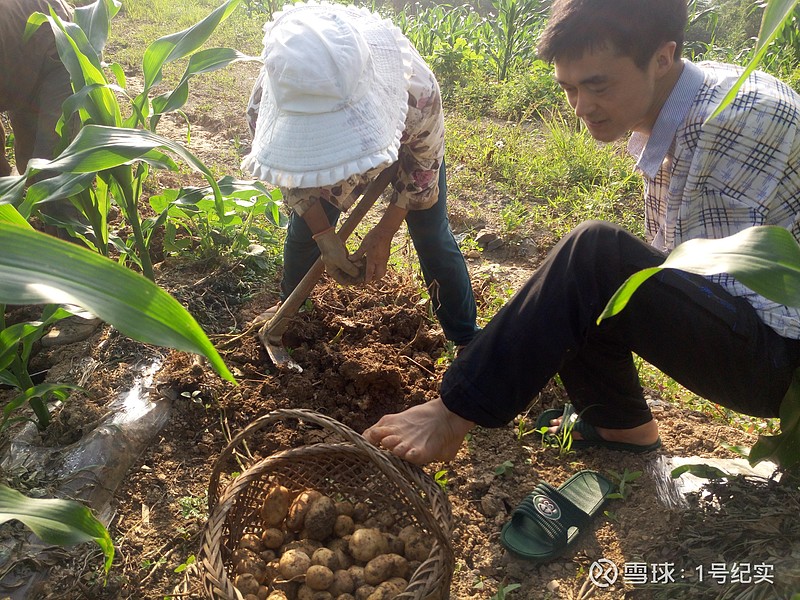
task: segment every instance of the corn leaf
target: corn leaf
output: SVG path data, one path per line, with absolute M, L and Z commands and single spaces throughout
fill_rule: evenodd
M 142 64 L 146 91 L 161 80 L 163 65 L 186 56 L 198 49 L 210 36 L 219 24 L 229 17 L 242 0 L 230 0 L 216 9 L 201 21 L 189 28 L 163 37 L 152 43 L 145 51 Z
M 5 223 L 22 227 L 29 229 L 33 228 L 24 217 L 19 212 L 19 211 L 9 204 L 0 204 L 0 223 Z
M 104 567 L 107 574 L 114 558 L 114 547 L 110 536 L 103 524 L 94 517 L 89 509 L 76 501 L 53 499 L 32 499 L 0 483 L 0 524 L 12 520 L 19 520 L 45 542 L 50 544 L 65 545 L 76 544 L 94 540 L 101 548 L 105 556 Z
M 759 34 L 752 58 L 745 68 L 739 79 L 735 83 L 714 111 L 708 118 L 708 122 L 720 114 L 729 103 L 733 100 L 746 79 L 754 71 L 765 55 L 770 45 L 778 35 L 792 14 L 799 0 L 769 0 L 763 14 Z
M 172 92 L 156 97 L 152 102 L 154 114 L 158 115 L 179 109 L 186 103 L 188 96 L 188 80 L 195 75 L 216 71 L 236 62 L 245 61 L 257 61 L 261 59 L 243 54 L 231 48 L 212 48 L 198 51 L 190 57 L 187 67 L 178 85 Z
M 110 32 L 110 22 L 120 9 L 122 5 L 118 0 L 98 0 L 86 6 L 76 8 L 74 12 L 74 20 L 85 33 L 88 40 L 98 55 L 102 53 L 106 42 Z
M 0 247 L 4 248 L 0 256 L 0 303 L 17 304 L 41 304 L 48 303 L 78 305 L 111 324 L 124 334 L 138 341 L 200 354 L 206 357 L 217 373 L 228 381 L 235 382 L 234 378 L 205 334 L 192 316 L 172 297 L 146 278 L 86 249 L 50 236 L 11 225 L 0 223 Z
M 0 177 L 0 206 L 7 204 L 18 204 L 24 196 L 27 178 L 24 174 L 20 176 L 12 176 Z
M 774 436 L 760 436 L 752 448 L 748 458 L 750 463 L 754 465 L 764 460 L 769 460 L 788 470 L 796 468 L 800 463 L 800 372 L 796 370 L 791 384 L 780 406 L 780 421 L 781 433 Z
M 791 306 L 800 306 L 800 248 L 789 230 L 776 226 L 759 226 L 746 229 L 734 235 L 718 239 L 697 239 L 688 241 L 678 246 L 660 266 L 638 272 L 628 278 L 609 301 L 597 322 L 617 314 L 624 308 L 634 292 L 646 279 L 665 268 L 672 268 L 702 275 L 728 273 L 752 290 L 775 302 Z

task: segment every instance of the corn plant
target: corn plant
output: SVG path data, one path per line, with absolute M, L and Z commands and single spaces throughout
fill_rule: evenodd
M 69 147 L 54 161 L 32 161 L 27 176 L 43 169 L 62 173 L 32 186 L 19 210 L 27 219 L 37 204 L 69 197 L 73 204 L 87 219 L 89 227 L 79 223 L 58 221 L 53 224 L 65 227 L 104 255 L 109 255 L 109 243 L 117 249 L 123 261 L 134 261 L 149 280 L 154 277 L 149 251 L 149 238 L 138 209 L 143 189 L 151 168 L 178 169 L 174 160 L 159 149 L 166 148 L 177 154 L 205 176 L 214 193 L 214 204 L 218 220 L 229 221 L 219 189 L 210 171 L 195 157 L 181 146 L 154 133 L 163 114 L 179 110 L 188 100 L 189 81 L 194 75 L 211 72 L 237 61 L 254 59 L 229 48 L 214 48 L 196 51 L 242 0 L 229 0 L 191 28 L 157 39 L 145 51 L 142 63 L 144 89 L 133 98 L 127 93 L 124 73 L 118 65 L 108 65 L 109 79 L 100 56 L 110 27 L 110 20 L 119 8 L 118 0 L 98 0 L 92 4 L 76 12 L 76 23 L 64 22 L 54 14 L 35 13 L 29 20 L 25 35 L 31 35 L 42 23 L 49 22 L 55 36 L 59 55 L 69 73 L 75 94 L 64 103 L 61 130 L 77 115 L 83 127 Z M 175 89 L 151 98 L 151 91 L 161 82 L 163 65 L 190 55 L 185 71 Z M 107 218 L 112 201 L 118 205 L 134 239 L 127 241 L 109 236 Z M 117 97 L 125 97 L 130 102 L 130 115 L 124 118 Z
M 281 194 L 279 189 L 268 190 L 261 182 L 236 180 L 227 176 L 218 181 L 217 185 L 223 197 L 223 208 L 226 219 L 221 220 L 216 207 L 213 188 L 209 186 L 183 188 L 179 190 L 167 190 L 161 194 L 150 196 L 149 203 L 159 216 L 149 222 L 146 229 L 150 230 L 163 222 L 165 230 L 164 250 L 168 252 L 185 252 L 197 247 L 199 256 L 205 258 L 218 254 L 224 246 L 234 256 L 246 254 L 253 238 L 272 246 L 277 244 L 272 232 L 260 229 L 255 223 L 256 217 L 263 214 L 274 227 L 286 228 L 287 216 L 280 210 Z
M 166 292 L 144 277 L 89 250 L 12 223 L 4 215 L 11 207 L 5 207 L 0 213 L 0 247 L 4 248 L 0 256 L 0 303 L 21 305 L 38 304 L 66 304 L 80 307 L 111 324 L 122 333 L 135 340 L 203 355 L 218 374 L 231 382 L 236 381 L 203 331 L 186 309 Z
M 64 400 L 70 390 L 76 386 L 57 383 L 46 383 L 35 384 L 28 369 L 28 362 L 34 343 L 40 339 L 51 324 L 72 314 L 56 305 L 50 304 L 43 306 L 41 319 L 35 322 L 18 323 L 7 327 L 4 319 L 5 305 L 0 303 L 0 383 L 9 386 L 17 393 L 3 408 L 0 420 L 0 432 L 15 421 L 26 420 L 24 417 L 14 416 L 23 405 L 28 404 L 34 412 L 38 428 L 43 430 L 48 426 L 50 419 L 47 403 L 52 400 Z
M 104 555 L 104 572 L 109 573 L 114 557 L 113 542 L 107 530 L 100 521 L 95 518 L 89 509 L 73 500 L 29 498 L 5 485 L 0 484 L 0 524 L 13 519 L 18 520 L 29 528 L 46 543 L 65 546 L 94 540 L 99 545 Z
M 71 304 L 87 310 L 115 326 L 120 332 L 140 341 L 202 354 L 223 378 L 235 383 L 234 378 L 198 324 L 179 303 L 149 280 L 91 251 L 32 230 L 22 216 L 4 200 L 0 192 L 0 282 L 0 304 Z M 0 484 L 0 523 L 13 519 L 21 521 L 46 543 L 68 545 L 92 540 L 99 544 L 105 556 L 104 569 L 108 573 L 114 557 L 113 543 L 105 527 L 82 505 L 74 501 L 28 498 L 6 486 Z M 59 314 L 57 309 L 46 308 L 44 312 L 52 318 Z M 0 339 L 5 341 L 9 336 L 6 328 L 0 334 Z M 1 361 L 7 361 L 8 353 L 3 352 Z M 22 340 L 23 346 L 31 341 L 27 338 Z M 4 410 L 4 417 L 13 412 Z
M 540 0 L 492 0 L 492 4 L 497 14 L 487 20 L 487 26 L 493 34 L 491 37 L 492 43 L 488 45 L 486 51 L 499 81 L 505 81 L 513 67 L 517 65 L 526 65 L 535 60 L 537 32 L 544 22 L 549 4 Z

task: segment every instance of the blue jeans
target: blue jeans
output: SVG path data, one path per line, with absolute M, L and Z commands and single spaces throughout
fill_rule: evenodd
M 464 259 L 451 231 L 447 214 L 446 196 L 447 192 L 445 168 L 444 162 L 440 168 L 438 201 L 427 210 L 409 211 L 406 222 L 420 262 L 422 273 L 429 291 L 436 315 L 447 339 L 458 345 L 468 344 L 479 330 L 476 324 L 476 305 L 470 280 Z M 281 299 L 285 300 L 321 254 L 312 234 L 302 217 L 293 212 L 290 217 L 284 247 L 284 271 L 281 286 Z M 321 202 L 331 224 L 336 224 L 341 212 L 328 202 Z

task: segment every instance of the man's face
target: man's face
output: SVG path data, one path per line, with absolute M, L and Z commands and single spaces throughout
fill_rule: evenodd
M 569 103 L 579 118 L 584 122 L 592 136 L 599 141 L 610 142 L 621 138 L 631 131 L 636 131 L 649 134 L 664 100 L 657 84 L 659 73 L 657 55 L 642 69 L 638 68 L 632 58 L 620 55 L 609 46 L 586 53 L 578 59 L 554 61 L 556 80 L 565 92 Z

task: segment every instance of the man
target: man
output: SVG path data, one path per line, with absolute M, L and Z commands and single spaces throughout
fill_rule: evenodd
M 265 27 L 264 64 L 251 95 L 247 113 L 253 134 L 253 147 L 242 168 L 279 187 L 292 211 L 284 248 L 284 271 L 280 297 L 285 300 L 320 255 L 330 276 L 342 285 L 380 280 L 386 272 L 392 238 L 405 219 L 445 336 L 459 346 L 468 344 L 478 330 L 474 297 L 466 266 L 447 221 L 444 156 L 444 121 L 438 84 L 432 72 L 396 26 L 363 8 L 330 4 L 298 4 L 278 13 Z M 366 234 L 358 250 L 351 255 L 333 229 L 341 212 L 349 209 L 369 181 L 395 161 L 399 162 L 388 207 L 379 222 Z M 277 306 L 261 316 L 269 319 Z
M 35 12 L 49 14 L 50 6 L 61 19 L 68 20 L 72 18 L 72 8 L 61 0 L 0 0 L 0 111 L 8 113 L 14 136 L 14 154 L 17 172 L 23 174 L 31 157 L 51 159 L 60 136 L 55 131 L 56 124 L 62 113 L 61 105 L 72 93 L 69 76 L 59 58 L 51 28 L 47 25 L 40 27 L 28 41 L 22 40 L 29 16 Z M 11 167 L 4 155 L 0 161 L 0 176 L 11 175 Z M 5 132 L 0 132 L 0 138 L 4 137 Z
M 764 73 L 754 72 L 721 115 L 705 122 L 740 75 L 741 69 L 720 63 L 693 64 L 680 58 L 687 10 L 685 0 L 556 0 L 539 46 L 540 57 L 555 64 L 555 76 L 575 112 L 595 138 L 608 143 L 632 132 L 629 147 L 645 180 L 645 222 L 648 245 L 615 225 L 599 222 L 584 223 L 559 242 L 532 277 L 444 375 L 440 399 L 384 418 L 365 432 L 367 439 L 414 463 L 452 459 L 472 425 L 499 427 L 515 418 L 554 374 L 558 373 L 575 408 L 545 413 L 540 422 L 555 434 L 568 416 L 575 447 L 602 446 L 639 453 L 660 446 L 658 428 L 643 397 L 632 356 L 634 352 L 697 394 L 742 413 L 775 418 L 800 358 L 800 312 L 760 297 L 725 274 L 708 278 L 670 269 L 647 280 L 620 314 L 597 325 L 596 319 L 615 290 L 631 273 L 660 264 L 671 249 L 690 238 L 721 238 L 755 225 L 779 225 L 800 238 L 800 98 L 790 88 Z

